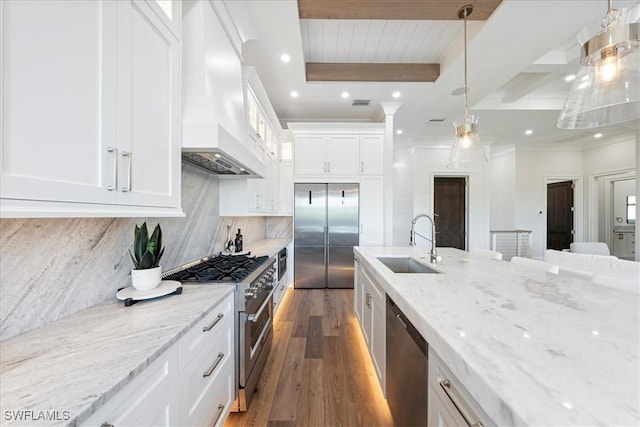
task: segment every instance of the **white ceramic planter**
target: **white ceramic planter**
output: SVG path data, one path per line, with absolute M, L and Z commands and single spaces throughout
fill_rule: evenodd
M 135 289 L 140 290 L 149 290 L 154 288 L 158 286 L 162 280 L 161 275 L 161 266 L 150 269 L 136 270 L 131 270 L 132 285 Z

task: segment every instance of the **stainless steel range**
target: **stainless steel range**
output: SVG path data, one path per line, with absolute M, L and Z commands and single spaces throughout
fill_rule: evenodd
M 272 344 L 272 330 L 273 308 L 272 295 L 277 286 L 276 259 L 265 256 L 257 257 L 242 255 L 220 255 L 202 258 L 163 273 L 163 279 L 198 284 L 235 283 L 237 288 L 235 293 L 236 305 L 236 341 L 237 381 L 238 393 L 232 411 L 246 411 L 262 371 Z

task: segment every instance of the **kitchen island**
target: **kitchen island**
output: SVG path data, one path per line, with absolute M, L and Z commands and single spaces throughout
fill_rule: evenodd
M 355 247 L 354 252 L 362 267 L 401 309 L 447 366 L 496 425 L 640 425 L 640 336 L 639 296 L 573 279 L 499 261 L 471 259 L 467 252 L 448 248 L 437 249 L 442 258 L 436 265 L 428 264 L 427 248 L 413 247 Z M 377 258 L 382 257 L 411 257 L 430 266 L 440 273 L 420 274 L 394 273 Z

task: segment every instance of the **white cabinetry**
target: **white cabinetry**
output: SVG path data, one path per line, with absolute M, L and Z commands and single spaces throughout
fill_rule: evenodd
M 233 295 L 230 295 L 184 336 L 180 341 L 180 369 L 181 425 L 193 426 L 216 425 L 230 409 L 230 406 L 234 399 L 234 326 Z
M 173 345 L 140 373 L 134 380 L 127 385 L 93 414 L 83 425 L 88 426 L 112 425 L 169 426 L 182 425 L 189 426 L 212 425 L 219 426 L 223 425 L 235 397 L 234 326 L 233 292 L 223 300 L 210 312 Z
M 631 260 L 635 260 L 635 233 L 630 233 L 627 232 L 623 233 L 613 233 L 613 251 L 612 255 L 617 256 L 615 257 Z
M 54 216 L 182 216 L 180 208 L 180 2 L 95 0 L 97 1 L 0 2 L 2 77 L 1 143 L 2 217 Z
M 348 178 L 355 179 L 359 173 L 359 135 L 306 135 L 297 137 L 294 146 L 294 157 L 295 175 L 299 176 Z
M 360 171 L 361 175 L 383 175 L 383 164 L 384 142 L 384 135 L 360 135 L 359 153 L 360 163 Z
M 463 425 L 476 426 L 491 426 L 495 425 L 469 393 L 434 351 L 429 347 L 429 369 L 428 374 L 429 380 L 428 403 L 428 425 L 433 426 L 454 427 Z
M 384 242 L 383 200 L 383 176 L 362 176 L 360 180 L 360 187 L 359 191 L 360 197 L 360 231 L 359 246 L 383 246 Z
M 361 269 L 358 278 L 361 282 L 362 286 L 359 292 L 362 301 L 361 308 L 361 325 L 363 332 L 373 363 L 375 369 L 383 390 L 385 389 L 385 382 L 386 328 L 385 305 L 385 293 L 377 283 L 371 278 L 366 269 Z
M 165 352 L 147 367 L 130 383 L 102 406 L 87 420 L 82 425 L 88 427 L 107 425 L 138 425 L 171 426 L 179 424 L 180 412 L 177 386 L 179 382 L 178 356 L 179 352 L 178 345 L 174 344 L 170 349 Z

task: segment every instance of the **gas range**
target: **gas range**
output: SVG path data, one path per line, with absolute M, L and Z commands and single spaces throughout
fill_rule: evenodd
M 231 411 L 246 411 L 251 400 L 271 347 L 273 336 L 272 332 L 273 310 L 272 296 L 277 284 L 276 258 L 266 256 L 222 255 L 208 256 L 164 272 L 162 276 L 164 280 L 174 280 L 201 285 L 236 284 L 236 304 L 235 337 L 237 369 L 237 388 L 236 399 Z
M 206 256 L 175 268 L 165 271 L 162 275 L 163 280 L 176 280 L 184 283 L 208 285 L 213 284 L 236 284 L 238 297 L 238 311 L 245 311 L 248 305 L 260 305 L 265 297 L 264 292 L 268 292 L 273 288 L 275 279 L 275 259 L 271 259 L 267 256 L 233 255 L 219 255 Z

